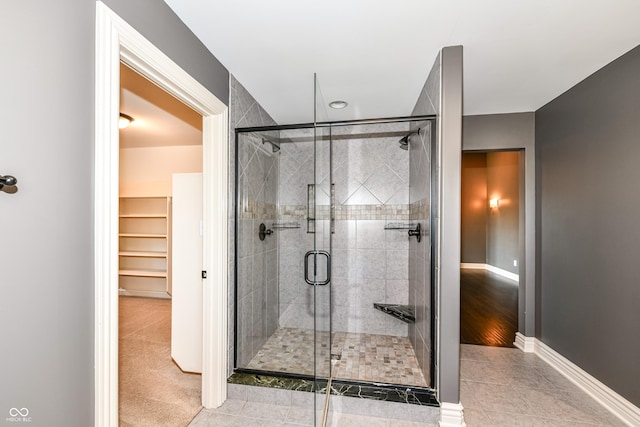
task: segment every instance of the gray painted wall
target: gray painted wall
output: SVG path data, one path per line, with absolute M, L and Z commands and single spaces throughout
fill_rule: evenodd
M 640 388 L 637 381 L 640 377 L 638 327 L 640 323 L 640 287 L 638 283 L 638 255 L 640 251 L 640 194 L 638 190 L 640 149 L 638 142 L 640 130 L 640 48 L 639 46 L 583 81 L 536 112 L 536 142 L 539 189 L 538 203 L 540 222 L 537 232 L 540 272 L 540 329 L 536 334 L 545 343 L 636 405 L 640 405 Z
M 103 0 L 104 3 L 191 75 L 223 102 L 229 106 L 229 75 L 226 69 L 174 13 L 164 1 L 160 0 Z
M 94 422 L 93 318 L 93 189 L 94 43 L 95 1 L 65 0 L 54 2 L 26 1 L 4 3 L 0 20 L 0 37 L 14 42 L 1 44 L 0 51 L 3 62 L 0 73 L 4 85 L 1 105 L 0 174 L 13 174 L 19 179 L 19 191 L 14 194 L 0 193 L 0 209 L 3 225 L 0 231 L 0 243 L 6 256 L 0 257 L 0 283 L 3 289 L 0 304 L 0 420 L 4 420 L 12 407 L 29 408 L 32 426 L 89 426 Z M 176 50 L 190 51 L 190 44 L 184 38 L 184 27 L 177 17 L 170 18 L 163 1 L 122 2 L 124 19 L 134 15 L 150 17 L 146 23 L 149 33 L 166 34 L 162 49 L 172 44 Z M 227 80 L 226 70 L 182 53 L 174 52 L 180 64 L 204 80 L 205 75 L 210 81 L 205 86 L 212 88 L 212 81 Z M 226 101 L 228 91 L 215 89 L 215 95 Z
M 0 174 L 16 175 L 20 189 L 14 194 L 0 193 L 0 210 L 3 224 L 0 234 L 1 249 L 12 255 L 0 257 L 0 282 L 2 289 L 0 304 L 0 420 L 5 421 L 11 407 L 28 409 L 34 426 L 68 425 L 85 426 L 93 424 L 93 403 L 92 174 L 94 3 L 85 1 L 65 0 L 55 3 L 32 1 L 4 3 L 0 17 L 1 55 L 3 62 L 0 73 L 4 85 L 1 105 Z
M 435 366 L 435 384 L 440 402 L 459 403 L 460 343 L 460 277 L 459 273 L 460 255 L 460 174 L 462 135 L 462 99 L 463 95 L 462 78 L 462 46 L 444 47 L 436 59 L 411 115 L 435 114 L 438 118 L 436 128 L 435 145 L 430 152 L 431 166 L 436 168 L 431 185 L 432 192 L 430 209 L 436 214 L 435 230 L 431 230 L 435 237 L 435 256 L 432 260 L 435 266 L 435 287 L 437 307 L 432 307 L 439 319 L 436 329 L 438 333 Z M 417 266 L 411 265 L 421 258 L 419 252 L 410 249 L 409 271 L 417 271 Z M 416 339 L 415 327 L 409 334 L 414 346 L 420 348 L 420 343 Z M 412 181 L 410 185 L 414 191 L 426 189 Z M 410 281 L 410 293 L 417 291 Z M 422 198 L 414 196 L 412 201 L 418 201 Z M 410 295 L 412 304 L 416 299 Z M 428 284 L 425 279 L 421 283 Z
M 488 199 L 499 198 L 499 207 L 489 210 L 487 225 L 487 264 L 514 273 L 518 274 L 518 267 L 513 265 L 513 261 L 519 259 L 519 187 L 518 183 L 519 171 L 519 152 L 515 151 L 506 152 L 493 152 L 487 153 L 487 191 Z
M 440 402 L 459 403 L 460 353 L 460 174 L 462 140 L 463 70 L 463 46 L 444 47 L 441 52 L 441 93 L 440 135 L 438 144 L 439 192 L 439 201 L 437 210 L 436 227 L 439 231 L 437 247 L 439 252 L 436 274 L 439 296 L 439 321 L 440 369 L 439 394 Z
M 440 402 L 459 404 L 460 358 L 460 190 L 462 132 L 462 100 L 463 96 L 462 77 L 463 67 L 462 46 L 444 47 L 436 59 L 411 115 L 432 114 L 437 115 L 435 146 L 429 154 L 436 171 L 432 184 L 431 207 L 435 215 L 435 230 L 431 230 L 435 237 L 434 257 L 432 261 L 435 266 L 435 287 L 437 306 L 433 308 L 439 321 L 436 327 L 438 335 L 436 339 L 435 384 Z M 415 188 L 417 183 L 412 182 L 411 186 Z M 410 259 L 410 272 L 412 267 Z
M 521 187 L 520 195 L 521 199 L 520 224 L 525 224 L 519 231 L 519 240 L 520 244 L 519 255 L 519 321 L 518 330 L 525 335 L 532 337 L 536 335 L 536 296 L 535 279 L 536 251 L 535 247 L 536 221 L 535 197 L 536 191 L 535 160 L 535 116 L 534 112 L 524 113 L 469 116 L 463 117 L 463 150 L 468 151 L 504 150 L 509 149 L 523 149 L 524 155 L 524 179 L 520 179 Z
M 461 263 L 486 263 L 487 259 L 486 247 L 487 233 L 487 153 L 462 153 L 461 174 Z

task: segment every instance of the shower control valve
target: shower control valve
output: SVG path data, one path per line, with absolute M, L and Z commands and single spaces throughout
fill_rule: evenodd
M 421 224 L 420 226 L 419 222 L 414 230 L 409 230 L 408 233 L 409 237 L 414 236 L 416 237 L 418 242 L 422 241 L 421 240 Z
M 258 232 L 259 238 L 262 242 L 263 241 L 267 235 L 271 235 L 273 232 L 273 230 L 269 229 L 267 229 L 264 223 L 261 223 L 259 227 L 259 234 Z

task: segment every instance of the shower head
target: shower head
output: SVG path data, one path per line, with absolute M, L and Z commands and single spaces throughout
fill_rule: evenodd
M 273 153 L 276 153 L 280 151 L 280 145 L 277 143 L 265 138 L 262 138 L 262 144 L 268 143 L 271 144 Z
M 419 134 L 420 130 L 420 127 L 416 130 L 411 132 L 403 137 L 399 140 L 399 147 L 404 150 L 408 150 L 408 146 L 409 140 L 410 137 L 415 134 Z

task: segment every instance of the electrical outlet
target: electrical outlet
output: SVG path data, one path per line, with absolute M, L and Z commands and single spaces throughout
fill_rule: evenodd
M 518 265 L 518 264 L 517 260 L 514 260 L 513 263 L 514 267 L 517 267 Z

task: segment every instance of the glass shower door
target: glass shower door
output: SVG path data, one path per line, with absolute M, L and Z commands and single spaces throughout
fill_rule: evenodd
M 322 425 L 323 418 L 329 395 L 327 385 L 331 375 L 331 235 L 333 223 L 332 191 L 333 187 L 331 183 L 331 127 L 318 127 L 317 122 L 326 121 L 325 105 L 316 77 L 314 84 L 315 97 L 314 120 L 316 124 L 314 131 L 314 183 L 309 200 L 313 199 L 314 223 L 313 256 L 307 265 L 314 267 L 312 284 L 314 291 L 314 356 L 316 389 L 315 400 L 315 425 Z

